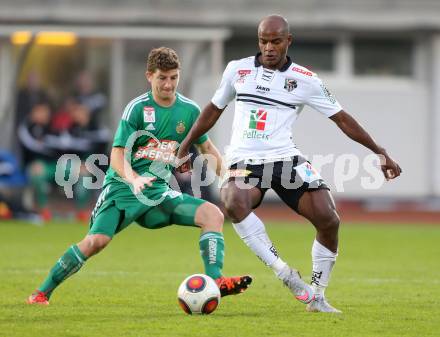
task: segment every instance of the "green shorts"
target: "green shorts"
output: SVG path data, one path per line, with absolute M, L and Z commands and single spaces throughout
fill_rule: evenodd
M 115 183 L 105 186 L 98 199 L 91 216 L 89 234 L 102 234 L 112 237 L 117 233 L 124 229 L 134 222 L 145 228 L 156 229 L 174 224 L 188 226 L 197 226 L 195 223 L 195 214 L 198 207 L 207 201 L 195 197 L 172 190 L 167 184 L 155 184 L 151 187 L 146 188 L 141 196 L 145 197 L 140 200 L 132 193 L 128 186 L 122 183 Z

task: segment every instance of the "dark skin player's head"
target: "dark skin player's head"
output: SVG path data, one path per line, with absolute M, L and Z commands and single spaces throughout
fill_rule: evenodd
M 266 68 L 273 69 L 279 69 L 287 62 L 287 51 L 292 41 L 292 36 L 289 31 L 289 26 L 287 21 L 284 17 L 277 15 L 271 15 L 264 18 L 260 23 L 258 27 L 258 36 L 259 48 L 262 54 L 259 58 L 260 63 Z

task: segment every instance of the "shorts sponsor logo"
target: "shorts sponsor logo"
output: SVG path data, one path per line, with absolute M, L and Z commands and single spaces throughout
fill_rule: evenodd
M 293 67 L 292 70 L 296 72 L 300 73 L 307 76 L 313 76 L 313 72 L 297 67 Z
M 147 123 L 154 123 L 155 121 L 155 111 L 154 107 L 148 106 L 147 106 L 143 108 L 144 118 L 144 122 Z
M 149 140 L 146 146 L 139 146 L 133 157 L 137 160 L 140 159 L 147 159 L 153 161 L 160 161 L 166 163 L 171 163 L 175 161 L 175 152 L 178 147 L 178 142 L 171 140 L 163 140 L 157 141 L 154 139 L 149 139 Z
M 291 78 L 286 78 L 285 80 L 284 89 L 285 89 L 289 92 L 293 91 L 296 87 L 297 89 L 297 81 Z
M 297 172 L 299 178 L 303 181 L 309 184 L 313 184 L 313 188 L 319 187 L 319 186 L 316 181 L 322 179 L 320 175 L 316 169 L 308 162 L 304 162 L 296 167 L 295 169 Z
M 244 177 L 249 176 L 252 172 L 250 170 L 242 169 L 231 169 L 233 170 L 228 170 L 227 176 L 230 177 Z
M 310 177 L 313 173 L 315 175 L 319 174 L 317 172 L 310 163 L 306 162 L 305 167 L 305 171 L 306 175 Z

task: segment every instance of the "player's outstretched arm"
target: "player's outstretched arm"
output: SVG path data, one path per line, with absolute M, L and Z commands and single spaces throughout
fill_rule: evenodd
M 179 160 L 187 156 L 188 156 L 190 147 L 194 141 L 211 129 L 218 119 L 222 113 L 224 109 L 220 109 L 211 102 L 202 110 L 200 115 L 181 144 L 178 151 L 177 156 L 177 160 Z M 178 169 L 180 172 L 184 172 L 190 169 L 189 163 L 189 159 L 184 163 L 182 163 Z
M 134 194 L 140 193 L 144 188 L 148 186 L 152 186 L 152 182 L 157 178 L 152 177 L 148 177 L 140 176 L 133 170 L 130 163 L 126 160 L 125 155 L 125 148 L 121 147 L 113 147 L 111 153 L 110 161 L 110 165 L 115 172 L 123 179 L 133 186 L 133 190 Z
M 219 151 L 212 141 L 209 138 L 208 140 L 201 144 L 196 144 L 196 147 L 198 151 L 204 155 L 211 156 L 211 158 L 208 158 L 208 166 L 214 171 L 215 171 L 217 176 L 221 178 L 226 171 L 226 169 L 224 165 L 223 164 L 223 160 Z
M 384 175 L 387 180 L 395 178 L 401 174 L 402 170 L 398 164 L 389 156 L 384 148 L 378 145 L 365 129 L 349 114 L 343 110 L 342 110 L 330 117 L 345 134 L 350 138 L 366 147 L 375 153 L 381 156 L 381 168 Z

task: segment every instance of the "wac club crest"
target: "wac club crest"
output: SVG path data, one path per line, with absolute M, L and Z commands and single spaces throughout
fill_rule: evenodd
M 284 89 L 285 89 L 289 92 L 293 91 L 297 86 L 297 81 L 291 78 L 286 78 L 285 80 Z

